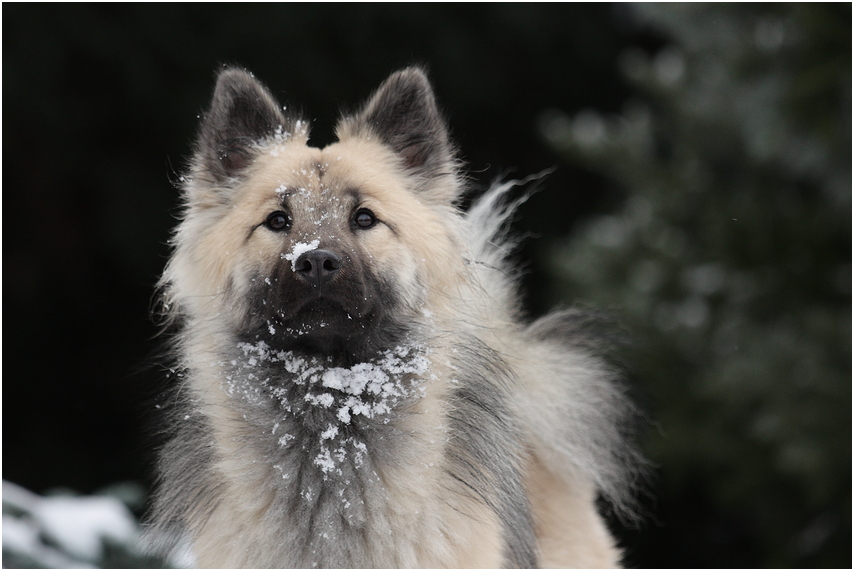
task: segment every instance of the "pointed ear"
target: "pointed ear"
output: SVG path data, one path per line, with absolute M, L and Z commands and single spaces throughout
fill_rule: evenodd
M 246 71 L 236 68 L 225 68 L 218 76 L 209 111 L 204 116 L 200 126 L 193 163 L 194 176 L 207 184 L 219 187 L 228 186 L 240 177 L 253 160 L 259 144 L 270 139 L 288 137 L 300 128 L 305 128 L 305 124 L 284 116 L 280 107 L 267 88 Z
M 438 110 L 432 88 L 424 71 L 416 67 L 411 67 L 395 73 L 384 81 L 358 114 L 342 119 L 336 130 L 340 141 L 355 137 L 367 138 L 373 136 L 389 147 L 398 156 L 405 171 L 417 178 L 417 191 L 441 201 L 453 201 L 459 193 L 460 183 L 457 174 L 458 166 L 445 122 Z

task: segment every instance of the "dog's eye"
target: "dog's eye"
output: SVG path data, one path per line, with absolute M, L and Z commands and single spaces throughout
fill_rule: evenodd
M 286 229 L 290 224 L 289 216 L 285 212 L 277 211 L 270 214 L 265 221 L 265 226 L 269 229 L 275 231 L 280 231 Z
M 377 220 L 372 211 L 363 208 L 356 211 L 353 219 L 354 223 L 358 228 L 365 229 L 370 228 L 376 224 Z

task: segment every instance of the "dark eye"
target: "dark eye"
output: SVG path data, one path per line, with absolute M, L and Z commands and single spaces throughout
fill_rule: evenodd
M 274 231 L 280 231 L 289 227 L 290 223 L 290 217 L 284 212 L 278 211 L 270 214 L 267 218 L 264 223 L 267 228 Z
M 377 220 L 375 216 L 372 211 L 363 208 L 356 211 L 355 215 L 353 220 L 355 225 L 359 228 L 365 229 L 370 228 L 376 224 Z

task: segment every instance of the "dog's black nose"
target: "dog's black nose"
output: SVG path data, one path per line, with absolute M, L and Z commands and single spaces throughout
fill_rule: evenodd
M 294 268 L 297 275 L 309 283 L 319 286 L 331 280 L 340 270 L 342 261 L 341 257 L 337 254 L 328 250 L 316 249 L 304 253 L 299 256 L 294 264 Z

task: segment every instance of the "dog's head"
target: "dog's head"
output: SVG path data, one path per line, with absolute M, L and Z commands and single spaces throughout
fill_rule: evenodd
M 357 114 L 342 118 L 336 130 L 339 141 L 322 149 L 308 146 L 308 124 L 284 113 L 268 90 L 249 73 L 230 67 L 219 74 L 211 106 L 203 119 L 190 172 L 183 185 L 186 213 L 174 236 L 175 251 L 165 273 L 166 300 L 177 313 L 196 324 L 216 324 L 246 341 L 262 340 L 273 347 L 358 360 L 392 345 L 422 316 L 436 309 L 460 281 L 463 270 L 453 204 L 462 189 L 448 135 L 424 72 L 412 67 L 391 75 Z

